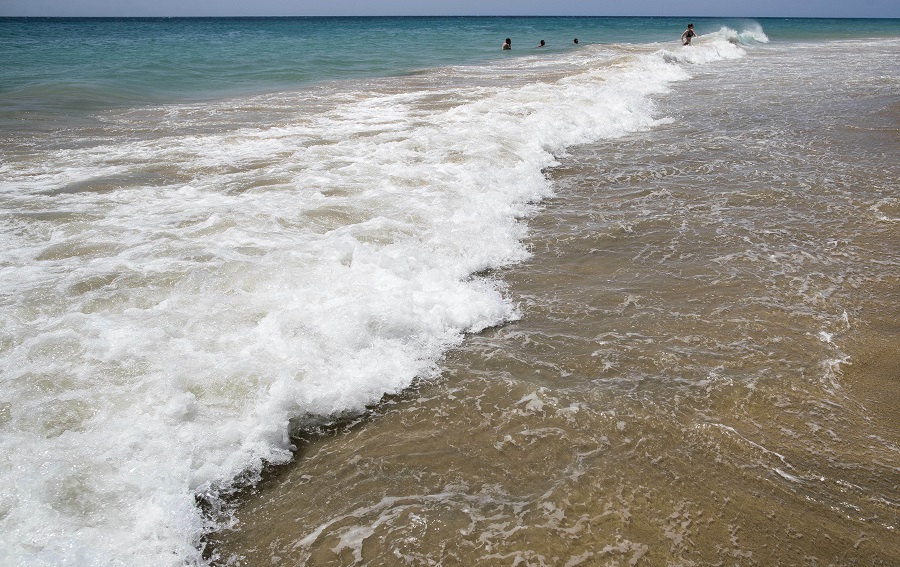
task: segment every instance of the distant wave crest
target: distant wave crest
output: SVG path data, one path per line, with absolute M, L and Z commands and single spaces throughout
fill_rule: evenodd
M 748 22 L 746 26 L 740 31 L 724 26 L 714 34 L 720 36 L 732 43 L 738 45 L 744 45 L 765 44 L 770 42 L 762 27 L 758 22 Z

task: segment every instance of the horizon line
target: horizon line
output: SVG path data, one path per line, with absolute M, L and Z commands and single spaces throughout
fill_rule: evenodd
M 754 19 L 777 19 L 781 20 L 804 19 L 838 20 L 849 19 L 865 20 L 900 19 L 900 16 L 793 16 L 729 15 L 633 15 L 547 15 L 535 14 L 531 15 L 519 14 L 504 15 L 500 14 L 390 14 L 361 14 L 349 15 L 345 14 L 287 15 L 244 15 L 235 14 L 231 15 L 0 15 L 0 19 L 13 18 L 58 19 L 192 19 L 237 18 L 253 19 L 286 18 L 696 18 L 716 19 L 727 18 Z

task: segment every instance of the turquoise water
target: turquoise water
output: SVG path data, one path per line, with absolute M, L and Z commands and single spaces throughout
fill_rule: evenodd
M 848 393 L 842 368 L 866 369 L 856 343 L 896 361 L 896 334 L 867 331 L 883 314 L 885 328 L 896 329 L 900 91 L 898 20 L 768 20 L 692 18 L 700 36 L 689 49 L 678 43 L 686 18 L 270 18 L 262 19 L 0 19 L 0 391 L 0 565 L 210 565 L 234 555 L 260 558 L 245 564 L 390 564 L 513 564 L 736 564 L 898 564 L 897 421 L 881 420 Z M 289 498 L 262 496 L 260 508 L 234 515 L 237 493 L 291 460 L 299 477 Z M 312 455 L 302 440 L 326 424 L 363 418 L 362 437 Z
M 400 75 L 438 66 L 480 64 L 494 59 L 533 55 L 540 40 L 546 40 L 546 56 L 573 49 L 576 36 L 582 46 L 598 43 L 675 43 L 688 18 L 520 17 L 426 17 L 338 18 L 310 18 L 0 18 L 0 116 L 9 120 L 9 113 L 34 111 L 69 112 L 91 111 L 110 107 L 214 98 L 241 93 L 266 92 L 299 88 L 322 81 Z M 773 41 L 817 40 L 889 36 L 900 33 L 900 20 L 746 19 L 698 18 L 692 20 L 701 35 L 726 27 L 739 29 L 756 20 Z M 505 37 L 513 39 L 513 51 L 502 53 L 499 47 Z

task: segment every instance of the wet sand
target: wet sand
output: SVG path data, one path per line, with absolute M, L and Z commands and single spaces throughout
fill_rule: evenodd
M 646 134 L 576 149 L 550 173 L 558 192 L 529 223 L 532 259 L 497 274 L 521 307 L 522 319 L 471 337 L 443 361 L 441 375 L 377 405 L 364 417 L 299 437 L 296 460 L 238 499 L 236 530 L 212 536 L 209 548 L 215 564 L 400 565 L 900 565 L 900 447 L 897 267 L 900 223 L 880 217 L 891 206 L 897 171 L 896 131 L 863 131 L 850 144 L 844 125 L 882 117 L 883 101 L 853 107 L 859 114 L 821 123 L 814 116 L 782 114 L 802 103 L 804 93 L 785 93 L 749 74 L 727 90 L 697 77 L 692 93 L 668 96 L 663 110 L 680 119 Z M 739 105 L 749 95 L 771 107 Z M 808 69 L 811 92 L 824 87 Z M 687 105 L 687 99 L 703 95 L 703 107 Z
M 548 332 L 547 315 L 531 309 L 522 320 L 475 337 L 446 360 L 443 377 L 383 403 L 362 420 L 301 440 L 296 464 L 277 471 L 242 503 L 240 529 L 215 542 L 218 554 L 242 557 L 235 564 L 382 565 L 415 564 L 468 565 L 535 564 L 561 565 L 640 564 L 837 565 L 895 565 L 900 559 L 896 503 L 895 455 L 885 454 L 883 466 L 874 470 L 864 462 L 872 455 L 848 446 L 878 434 L 896 448 L 899 441 L 895 411 L 870 411 L 874 398 L 854 396 L 857 384 L 884 391 L 898 375 L 885 366 L 851 365 L 841 376 L 850 394 L 839 396 L 844 407 L 856 406 L 858 424 L 829 415 L 827 402 L 807 398 L 803 379 L 784 392 L 777 386 L 748 389 L 745 385 L 674 387 L 650 378 L 612 378 L 590 387 L 566 388 L 563 384 L 597 366 L 592 353 L 570 350 L 558 356 L 575 335 L 591 332 L 576 325 Z M 791 411 L 802 421 L 823 417 L 833 422 L 832 443 L 820 440 L 821 454 L 791 440 L 803 434 L 784 431 L 789 423 L 800 428 Z M 523 269 L 510 291 L 527 295 L 538 279 Z M 849 440 L 840 425 L 855 427 L 865 427 Z M 881 362 L 891 359 L 888 343 Z M 708 398 L 700 392 L 720 390 Z
M 790 346 L 770 334 L 777 325 L 789 332 L 793 322 L 750 308 L 752 315 L 715 322 L 721 302 L 708 302 L 709 291 L 659 278 L 648 280 L 626 266 L 647 244 L 618 233 L 565 238 L 562 226 L 585 223 L 564 210 L 578 200 L 570 194 L 550 203 L 534 223 L 533 260 L 502 274 L 523 304 L 523 319 L 475 336 L 446 359 L 442 377 L 382 403 L 363 419 L 299 440 L 298 458 L 241 500 L 239 529 L 214 540 L 214 551 L 235 564 L 382 565 L 414 564 L 477 565 L 723 564 L 754 565 L 893 565 L 900 561 L 895 454 L 881 452 L 899 444 L 895 405 L 879 395 L 896 386 L 896 350 L 888 337 L 881 342 L 861 324 L 851 332 L 875 354 L 850 354 L 860 364 L 842 365 L 834 381 L 821 377 L 828 347 L 811 333 L 799 333 Z M 770 344 L 738 358 L 728 358 L 748 329 L 757 333 L 752 342 Z M 655 318 L 661 304 L 681 315 L 664 324 Z M 730 297 L 737 304 L 743 290 L 735 286 Z

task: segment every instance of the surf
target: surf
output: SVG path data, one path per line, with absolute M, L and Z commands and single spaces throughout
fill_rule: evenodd
M 743 54 L 718 35 L 689 61 L 680 47 L 596 45 L 550 57 L 529 55 L 472 66 L 435 67 L 414 75 L 334 81 L 311 88 L 173 104 L 107 108 L 54 145 L 31 144 L 2 165 L 3 234 L 9 245 L 2 253 L 3 364 L 7 371 L 2 401 L 5 434 L 0 447 L 11 467 L 3 470 L 4 547 L 11 562 L 158 565 L 202 562 L 201 536 L 228 522 L 227 499 L 234 490 L 256 483 L 265 467 L 290 461 L 297 428 L 364 413 L 370 405 L 440 371 L 440 358 L 468 335 L 519 317 L 517 306 L 491 271 L 526 259 L 527 218 L 555 191 L 546 174 L 573 145 L 637 134 L 669 122 L 656 112 L 653 97 L 690 78 L 690 68 Z

